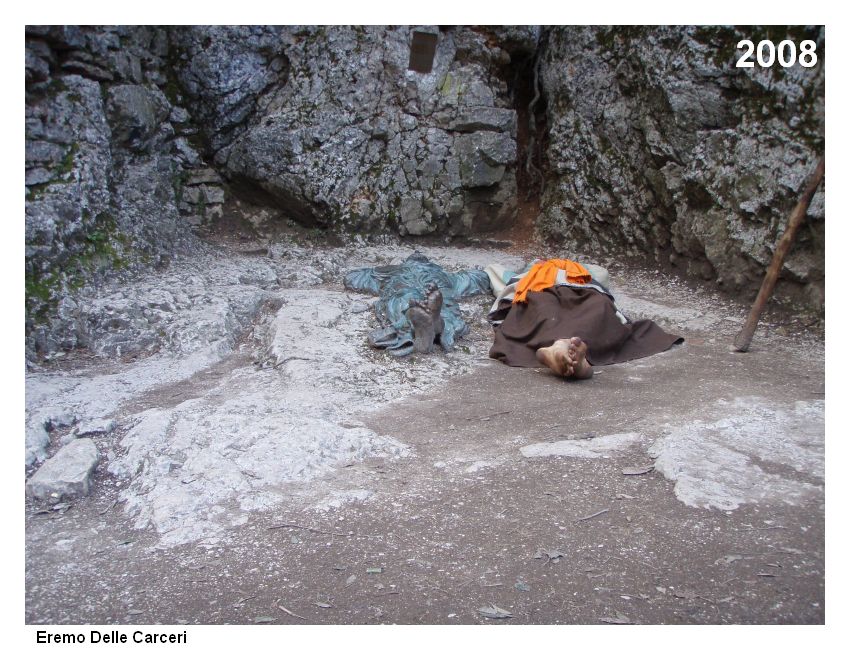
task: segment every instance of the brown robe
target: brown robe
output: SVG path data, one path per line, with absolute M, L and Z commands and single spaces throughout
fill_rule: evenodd
M 666 350 L 685 339 L 667 333 L 651 320 L 641 320 L 623 324 L 617 316 L 612 299 L 599 291 L 560 285 L 527 294 L 527 303 L 512 303 L 502 324 L 495 328 L 495 341 L 488 355 L 511 366 L 524 367 L 544 367 L 534 355 L 538 348 L 549 346 L 556 340 L 578 336 L 588 345 L 587 359 L 591 365 L 609 365 L 649 356 Z

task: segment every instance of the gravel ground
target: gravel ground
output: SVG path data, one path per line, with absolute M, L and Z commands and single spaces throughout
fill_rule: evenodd
M 770 314 L 746 355 L 729 351 L 747 307 L 670 276 L 599 260 L 611 270 L 613 291 L 627 315 L 651 318 L 686 337 L 686 344 L 648 359 L 598 369 L 592 381 L 565 382 L 542 370 L 510 368 L 489 360 L 488 296 L 463 303 L 472 330 L 453 353 L 399 360 L 369 349 L 363 339 L 374 323 L 357 305 L 370 298 L 342 290 L 342 269 L 401 260 L 413 250 L 394 244 L 326 248 L 305 246 L 256 249 L 232 243 L 191 270 L 178 264 L 157 280 L 117 289 L 130 302 L 151 289 L 180 286 L 190 276 L 205 279 L 198 299 L 179 302 L 165 327 L 167 344 L 133 360 L 67 354 L 27 373 L 27 417 L 32 427 L 51 409 L 70 411 L 77 419 L 111 416 L 119 424 L 114 432 L 95 438 L 102 455 L 90 495 L 58 509 L 26 500 L 26 622 L 31 624 L 358 623 L 446 624 L 824 623 L 824 348 L 821 324 Z M 451 269 L 497 262 L 511 266 L 553 251 L 501 248 L 483 243 L 470 247 L 420 246 L 423 253 Z M 293 335 L 286 341 L 306 359 L 263 369 L 274 317 L 289 307 Z M 229 321 L 227 307 L 211 325 L 209 304 L 231 305 L 239 287 L 257 295 L 254 310 Z M 44 453 L 51 456 L 71 428 L 51 432 Z M 180 338 L 180 331 L 221 332 L 219 339 Z M 312 306 L 328 318 L 298 318 Z

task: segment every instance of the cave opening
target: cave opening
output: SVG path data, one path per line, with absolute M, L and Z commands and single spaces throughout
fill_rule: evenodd
M 514 109 L 517 113 L 517 162 L 516 171 L 517 193 L 517 211 L 510 238 L 520 241 L 530 240 L 533 236 L 536 222 L 540 212 L 541 198 L 544 192 L 547 169 L 546 151 L 548 139 L 546 100 L 540 77 L 541 55 L 542 46 L 538 46 L 535 52 L 527 54 L 513 53 L 507 78 Z

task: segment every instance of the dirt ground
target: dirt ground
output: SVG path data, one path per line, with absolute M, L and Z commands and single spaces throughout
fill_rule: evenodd
M 728 321 L 721 327 L 679 328 L 687 343 L 649 359 L 599 368 L 591 381 L 565 381 L 543 370 L 510 368 L 492 360 L 360 419 L 374 432 L 395 438 L 413 451 L 406 457 L 349 463 L 313 481 L 287 484 L 284 501 L 270 509 L 249 514 L 245 523 L 229 529 L 217 544 L 185 544 L 162 548 L 153 529 L 138 530 L 120 507 L 117 483 L 99 468 L 91 495 L 62 512 L 26 502 L 26 622 L 30 624 L 387 624 L 824 624 L 824 503 L 822 470 L 823 424 L 792 413 L 795 404 L 810 405 L 824 399 L 823 337 L 792 325 L 761 329 L 749 354 L 732 353 L 729 347 L 736 323 Z M 658 290 L 629 293 L 632 309 L 660 300 Z M 793 414 L 767 423 L 756 437 L 747 431 L 781 407 Z M 693 440 L 702 435 L 719 439 L 716 449 L 694 449 Z M 705 507 L 732 498 L 731 505 Z

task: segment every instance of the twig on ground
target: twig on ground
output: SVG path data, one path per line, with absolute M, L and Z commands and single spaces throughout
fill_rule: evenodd
M 759 527 L 755 527 L 751 525 L 747 524 L 742 524 L 742 526 L 748 529 L 753 530 L 763 530 L 784 529 L 788 528 L 784 526 L 775 526 Z
M 609 512 L 609 508 L 606 508 L 590 515 L 577 519 L 576 521 L 584 521 L 592 519 L 605 513 Z
M 296 360 L 311 361 L 313 362 L 317 360 L 313 358 L 300 357 L 296 356 L 292 356 L 285 358 L 280 361 L 272 366 L 273 369 L 278 367 L 289 361 Z
M 120 502 L 117 499 L 114 501 L 108 506 L 103 510 L 98 513 L 99 517 L 104 515 L 116 505 Z
M 284 607 L 278 602 L 275 603 L 276 607 L 287 614 L 296 618 L 301 619 L 307 621 L 311 621 L 308 618 L 298 615 Z
M 512 411 L 510 410 L 489 414 L 482 416 L 470 417 L 464 418 L 468 421 L 477 420 L 488 420 L 493 417 L 512 413 Z
M 617 556 L 608 555 L 607 557 L 610 559 L 616 559 L 625 562 L 632 561 L 637 562 L 652 569 L 657 572 L 661 571 L 659 568 L 652 565 L 647 562 L 634 558 L 627 559 L 625 558 L 621 558 Z
M 292 523 L 281 523 L 283 524 L 278 524 L 268 527 L 267 530 L 273 530 L 283 528 L 294 528 L 322 534 L 327 534 L 342 537 L 349 537 L 354 533 L 340 533 L 332 531 L 327 531 L 306 526 L 304 526 Z

